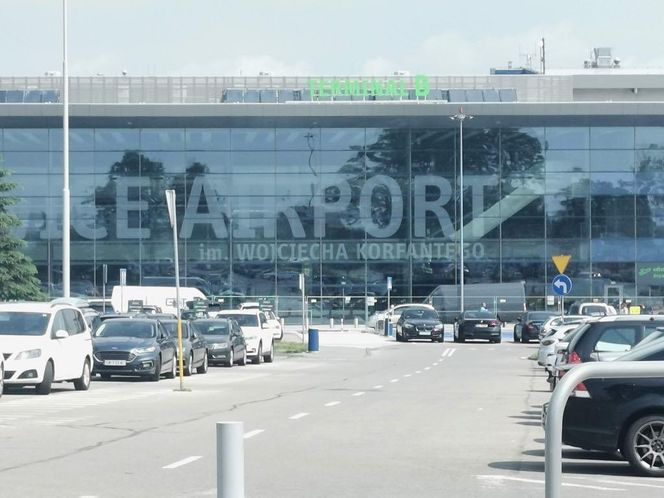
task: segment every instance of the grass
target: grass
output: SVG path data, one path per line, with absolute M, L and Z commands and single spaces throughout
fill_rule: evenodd
M 280 341 L 275 343 L 275 351 L 279 353 L 298 353 L 307 352 L 308 346 L 305 344 L 294 342 L 286 342 Z

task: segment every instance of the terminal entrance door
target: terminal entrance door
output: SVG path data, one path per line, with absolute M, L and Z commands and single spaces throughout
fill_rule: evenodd
M 623 285 L 611 284 L 604 286 L 604 299 L 606 303 L 613 306 L 618 310 L 620 309 L 620 304 L 623 299 Z

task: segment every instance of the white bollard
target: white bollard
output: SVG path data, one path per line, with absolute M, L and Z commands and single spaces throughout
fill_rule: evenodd
M 242 422 L 217 422 L 217 498 L 245 498 L 244 479 L 244 431 Z
M 331 329 L 334 328 L 334 318 L 330 318 L 330 327 Z
M 358 328 L 359 326 L 359 318 L 355 317 L 354 320 L 354 328 Z

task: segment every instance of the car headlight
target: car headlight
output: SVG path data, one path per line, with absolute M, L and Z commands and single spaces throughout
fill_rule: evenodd
M 39 358 L 41 355 L 41 349 L 33 349 L 31 350 L 26 350 L 21 352 L 17 355 L 15 359 L 18 360 L 26 360 L 30 359 Z
M 131 350 L 131 353 L 135 355 L 139 355 L 149 353 L 155 352 L 156 350 L 156 346 L 149 346 L 151 347 L 139 348 L 135 348 Z
M 406 323 L 402 326 L 405 328 L 409 329 L 413 328 L 413 324 L 407 323 Z
M 213 343 L 211 346 L 212 350 L 213 349 L 223 350 L 228 348 L 228 344 L 226 343 Z
M 437 324 L 436 326 L 435 324 L 434 330 L 442 330 L 444 326 L 442 325 L 444 324 Z

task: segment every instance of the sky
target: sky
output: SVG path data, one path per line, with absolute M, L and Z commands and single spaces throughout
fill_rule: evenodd
M 610 46 L 625 68 L 664 68 L 664 29 L 660 28 L 664 13 L 664 2 L 653 0 L 552 0 L 447 1 L 439 0 L 229 0 L 68 0 L 69 71 L 71 76 L 120 75 L 124 70 L 131 76 L 256 76 L 261 70 L 276 75 L 324 76 L 329 75 L 390 75 L 399 70 L 428 75 L 487 75 L 491 67 L 521 66 L 527 63 L 527 54 L 537 54 L 539 38 L 546 40 L 547 68 L 581 68 L 593 47 Z M 62 68 L 62 0 L 0 0 L 0 76 L 36 76 Z

